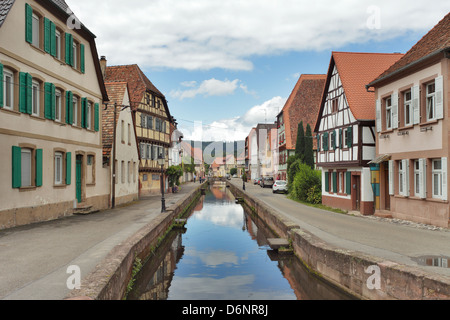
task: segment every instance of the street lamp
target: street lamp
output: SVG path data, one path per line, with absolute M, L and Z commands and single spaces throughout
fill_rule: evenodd
M 161 188 L 161 192 L 162 196 L 161 200 L 162 206 L 161 211 L 162 213 L 166 211 L 164 193 L 164 168 L 165 158 L 163 154 L 164 153 L 160 153 L 158 157 L 158 163 L 161 167 L 161 184 L 160 182 Z

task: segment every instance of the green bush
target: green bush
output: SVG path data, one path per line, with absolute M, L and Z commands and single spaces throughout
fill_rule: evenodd
M 292 196 L 299 200 L 312 203 L 321 200 L 321 171 L 313 170 L 310 166 L 300 162 L 292 184 L 291 191 Z

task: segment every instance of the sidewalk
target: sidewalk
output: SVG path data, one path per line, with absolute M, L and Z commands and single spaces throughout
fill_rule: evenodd
M 103 258 L 116 246 L 147 224 L 161 212 L 161 194 L 144 198 L 131 204 L 85 216 L 73 216 L 58 220 L 36 224 L 0 231 L 0 299 L 11 300 L 60 300 L 65 298 L 69 293 L 66 283 L 71 274 L 66 273 L 68 266 L 75 265 L 80 267 L 82 279 L 88 275 Z M 167 208 L 200 186 L 199 183 L 188 183 L 181 186 L 181 190 L 175 194 L 165 194 Z
M 450 230 L 446 229 L 389 219 L 356 215 L 351 213 L 347 214 L 336 213 L 307 206 L 289 199 L 284 194 L 273 194 L 270 188 L 264 189 L 252 183 L 246 183 L 246 193 L 256 198 L 275 210 L 303 229 L 311 233 L 327 243 L 343 249 L 355 251 L 375 256 L 400 264 L 415 267 L 432 274 L 450 277 L 450 264 L 445 268 L 445 264 L 450 258 Z M 430 266 L 426 265 L 427 260 L 434 259 L 439 262 L 444 263 L 444 267 Z M 231 183 L 242 191 L 242 179 L 230 179 Z

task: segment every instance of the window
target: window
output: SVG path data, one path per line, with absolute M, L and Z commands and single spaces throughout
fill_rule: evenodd
M 54 111 L 56 121 L 61 122 L 61 117 L 62 99 L 62 93 L 59 89 L 55 90 L 55 113 Z
M 432 160 L 432 192 L 433 198 L 441 198 L 443 194 L 443 190 L 442 186 L 443 182 L 442 161 L 441 159 L 434 159 L 436 160 Z
M 404 192 L 405 187 L 404 184 L 404 165 L 403 161 L 399 161 L 399 193 L 401 196 Z
M 21 153 L 21 187 L 31 187 L 32 185 L 32 177 L 31 179 L 32 171 L 32 149 L 22 148 Z
M 72 52 L 73 52 L 72 54 L 73 64 L 72 66 L 76 69 L 77 69 L 78 63 L 78 56 L 77 47 L 78 47 L 76 42 L 73 42 L 72 47 Z
M 131 164 L 130 161 L 128 161 L 127 166 L 127 179 L 128 181 L 126 182 L 131 183 L 131 166 L 130 168 Z
M 128 122 L 128 143 L 130 146 L 131 142 L 131 126 Z
M 332 100 L 332 113 L 336 113 L 338 110 L 338 98 L 336 98 Z
M 415 196 L 420 196 L 421 192 L 421 187 L 420 189 L 421 184 L 421 180 L 420 165 L 419 160 L 415 160 L 414 163 L 414 184 Z
M 348 140 L 348 132 L 347 128 L 345 129 L 343 129 L 343 148 L 348 148 L 347 142 Z
M 91 129 L 92 107 L 92 103 L 90 102 L 87 103 L 86 116 L 85 114 L 86 118 L 86 127 L 87 129 Z
M 62 185 L 63 181 L 63 153 L 59 152 L 57 152 L 56 151 L 54 160 L 55 172 L 55 182 L 54 180 L 55 185 Z
M 95 178 L 95 172 L 94 168 L 95 164 L 95 156 L 93 155 L 88 155 L 87 158 L 87 169 L 86 176 L 87 180 L 86 183 L 89 184 L 93 184 L 95 181 L 94 176 Z
M 33 13 L 32 18 L 32 41 L 31 43 L 35 46 L 39 48 L 40 46 L 40 19 L 37 15 Z
M 125 143 L 125 127 L 124 120 L 122 120 L 121 123 L 121 142 L 124 143 Z
M 11 109 L 12 110 L 14 106 L 14 73 L 8 69 L 4 69 L 3 72 L 3 94 L 4 100 L 3 107 L 7 109 Z
M 392 102 L 391 98 L 387 98 L 385 101 L 386 115 L 386 128 L 387 130 L 392 129 Z
M 32 115 L 39 116 L 40 112 L 40 86 L 39 82 L 35 81 L 32 81 Z
M 404 92 L 404 125 L 407 126 L 412 125 L 412 95 L 411 90 Z
M 344 172 L 339 172 L 338 183 L 339 181 L 339 193 L 344 193 Z
M 121 161 L 121 180 L 122 184 L 125 183 L 125 162 L 123 161 Z
M 61 33 L 59 30 L 56 30 L 55 33 L 56 40 L 55 51 L 55 57 L 60 60 L 61 60 L 61 55 L 62 57 L 61 50 L 62 46 L 61 45 L 62 42 Z
M 72 106 L 72 110 L 73 120 L 72 125 L 76 126 L 77 125 L 78 115 L 78 98 L 74 96 L 73 95 Z
M 434 82 L 427 85 L 426 86 L 426 107 L 427 121 L 433 120 L 436 118 L 436 114 L 435 93 L 435 82 Z

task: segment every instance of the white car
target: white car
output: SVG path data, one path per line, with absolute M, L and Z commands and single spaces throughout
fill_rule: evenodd
M 287 193 L 288 189 L 287 188 L 287 182 L 284 180 L 276 180 L 272 187 L 273 193 L 281 192 L 286 193 Z

